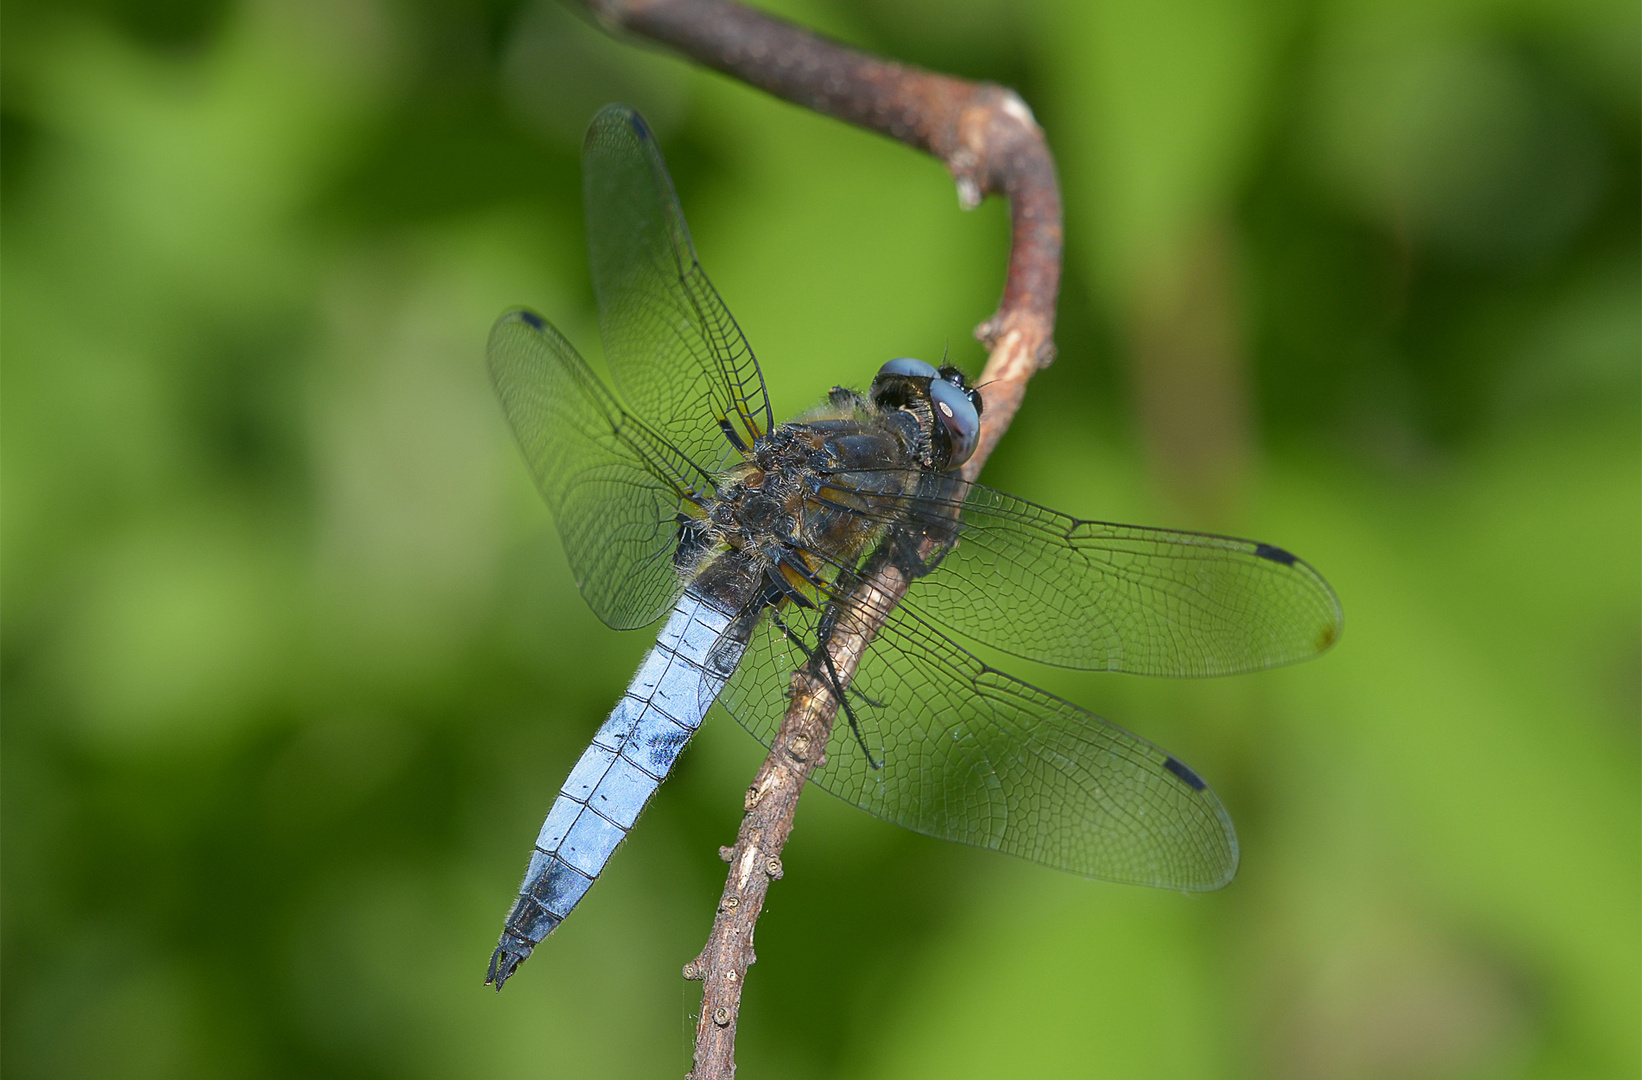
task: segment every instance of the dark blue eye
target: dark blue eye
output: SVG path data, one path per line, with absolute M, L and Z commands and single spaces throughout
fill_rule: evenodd
M 942 379 L 935 379 L 930 386 L 930 397 L 935 417 L 945 430 L 950 448 L 950 454 L 947 464 L 948 468 L 961 465 L 971 456 L 978 442 L 979 428 L 979 415 L 967 392 Z
M 935 367 L 923 361 L 911 358 L 896 358 L 881 366 L 879 376 L 892 375 L 935 379 L 939 377 L 939 373 Z

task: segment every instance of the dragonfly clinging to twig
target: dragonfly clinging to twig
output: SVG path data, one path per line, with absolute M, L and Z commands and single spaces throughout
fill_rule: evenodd
M 612 105 L 594 119 L 583 150 L 587 230 L 601 330 L 618 397 L 544 318 L 525 309 L 504 313 L 490 335 L 488 364 L 509 423 L 555 520 L 584 600 L 613 629 L 667 621 L 631 684 L 576 764 L 548 814 L 486 977 L 499 988 L 588 891 L 715 701 L 768 745 L 780 726 L 794 672 L 803 670 L 835 696 L 847 723 L 836 725 L 814 782 L 873 814 L 923 833 L 1001 851 L 1090 877 L 1184 890 L 1218 889 L 1233 877 L 1239 853 L 1231 819 L 1204 779 L 1174 756 L 1074 705 L 980 662 L 955 637 L 1055 666 L 1169 676 L 1221 676 L 1304 660 L 1327 650 L 1341 632 L 1340 605 L 1313 568 L 1281 548 L 1237 538 L 1079 520 L 966 480 L 956 471 L 975 449 L 984 400 L 957 369 L 904 358 L 885 362 L 864 393 L 835 387 L 813 411 L 777 426 L 755 355 L 699 264 L 658 145 L 637 112 Z M 843 617 L 840 596 L 885 565 L 912 581 L 900 605 L 871 612 L 876 631 L 849 680 L 840 677 L 827 648 Z

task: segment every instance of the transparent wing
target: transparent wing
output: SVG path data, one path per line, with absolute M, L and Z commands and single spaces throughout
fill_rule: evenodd
M 923 834 L 1008 853 L 1088 877 L 1192 891 L 1218 889 L 1234 876 L 1239 853 L 1231 819 L 1211 789 L 1179 760 L 1101 718 L 987 666 L 905 610 L 897 610 L 867 650 L 847 695 L 861 732 L 859 740 L 841 709 L 814 783 L 875 815 Z M 784 716 L 791 674 L 806 664 L 806 654 L 767 616 L 719 701 L 757 738 L 769 746 Z M 816 641 L 814 613 L 787 612 L 784 624 L 812 650 Z
M 958 542 L 910 591 L 904 603 L 933 623 L 1016 656 L 1060 666 L 1167 676 L 1216 676 L 1258 670 L 1311 658 L 1328 649 L 1341 635 L 1342 616 L 1338 600 L 1324 579 L 1304 561 L 1275 546 L 1226 536 L 1080 520 L 978 484 L 968 485 L 953 477 L 931 496 L 860 495 L 869 515 L 919 535 L 951 534 L 953 517 L 959 519 Z
M 700 496 L 712 493 L 711 479 L 693 467 L 682 452 L 623 409 L 574 349 L 548 322 L 530 311 L 517 310 L 501 315 L 490 335 L 486 356 L 492 381 L 536 484 L 551 510 L 582 595 L 600 619 L 615 629 L 630 629 L 651 623 L 668 609 L 682 587 L 672 564 L 682 515 L 691 515 Z
M 701 268 L 659 147 L 641 117 L 629 107 L 613 105 L 600 112 L 591 125 L 584 144 L 584 197 L 591 266 L 607 360 L 622 395 L 632 408 L 703 470 L 714 470 L 730 448 L 725 437 L 749 447 L 774 425 L 761 371 L 742 333 Z

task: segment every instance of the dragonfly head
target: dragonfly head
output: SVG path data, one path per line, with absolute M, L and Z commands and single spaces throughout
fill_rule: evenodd
M 968 460 L 977 445 L 982 402 L 978 392 L 968 387 L 962 372 L 951 366 L 939 368 L 914 358 L 897 358 L 883 364 L 870 389 L 871 400 L 879 409 L 907 411 L 917 419 L 928 443 L 928 466 L 938 470 L 955 468 Z

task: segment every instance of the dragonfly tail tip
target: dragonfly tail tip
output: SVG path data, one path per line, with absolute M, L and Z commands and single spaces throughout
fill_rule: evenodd
M 492 985 L 499 994 L 504 984 L 528 954 L 510 948 L 504 943 L 498 946 L 492 955 L 485 980 L 485 985 Z

